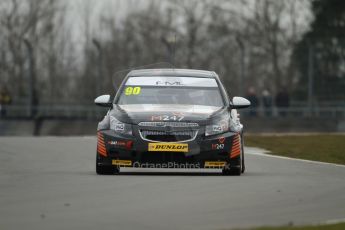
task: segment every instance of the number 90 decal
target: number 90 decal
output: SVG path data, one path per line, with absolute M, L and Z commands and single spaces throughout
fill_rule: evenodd
M 141 87 L 127 87 L 125 90 L 125 95 L 128 96 L 132 95 L 136 95 L 140 94 L 141 90 Z

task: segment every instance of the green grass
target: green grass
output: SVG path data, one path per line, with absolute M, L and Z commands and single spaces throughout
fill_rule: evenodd
M 257 228 L 254 230 L 344 230 L 345 228 L 345 223 L 341 223 L 339 224 L 324 225 L 316 226 L 310 226 L 292 227 L 265 227 Z
M 342 164 L 345 164 L 345 135 L 337 134 L 317 134 L 313 135 L 287 135 L 283 136 L 279 135 L 275 136 L 257 135 L 247 135 L 245 138 L 245 146 L 259 147 L 271 151 L 270 154 L 290 157 L 311 160 L 319 161 Z

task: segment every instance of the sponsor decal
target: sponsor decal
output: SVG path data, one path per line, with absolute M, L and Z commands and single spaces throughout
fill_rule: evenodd
M 218 89 L 218 85 L 215 79 L 208 78 L 180 77 L 166 77 L 162 76 L 158 77 L 157 76 L 153 77 L 144 77 L 140 76 L 142 77 L 130 77 L 125 84 L 127 86 L 134 86 L 132 87 L 139 86 L 143 87 L 146 86 L 167 87 L 187 87 L 185 86 L 192 87 L 217 87 Z
M 223 144 L 225 141 L 225 137 L 221 137 L 218 139 L 219 143 Z
M 212 146 L 212 150 L 220 150 L 224 149 L 225 145 L 223 144 L 212 144 L 211 148 Z
M 125 147 L 127 149 L 131 149 L 133 144 L 133 141 L 109 141 L 107 142 L 110 146 L 111 145 L 118 147 Z
M 114 128 L 116 132 L 117 131 L 124 131 L 125 125 L 122 123 L 116 123 Z
M 170 152 L 188 152 L 188 144 L 170 143 L 149 143 L 148 146 L 148 151 L 153 151 Z
M 172 116 L 168 115 L 155 115 L 151 116 L 151 121 L 180 121 L 184 119 L 184 116 L 180 114 L 174 114 L 174 112 Z
M 141 87 L 126 87 L 125 91 L 125 95 L 127 96 L 134 95 L 139 95 L 141 91 Z
M 222 126 L 218 125 L 213 125 L 212 127 L 214 132 L 222 132 L 223 130 Z
M 171 113 L 175 116 L 181 117 L 184 117 L 185 114 L 181 112 L 173 112 Z
M 153 115 L 152 117 L 151 115 L 151 121 L 161 121 L 162 120 L 162 116 L 157 116 Z
M 127 142 L 123 141 L 108 141 L 109 146 L 110 145 L 121 146 L 126 146 Z
M 156 81 L 156 85 L 169 86 L 182 86 L 183 84 L 181 82 L 177 81 Z
M 132 166 L 132 161 L 130 160 L 112 160 L 112 165 L 123 166 Z
M 224 161 L 206 161 L 204 167 L 207 168 L 223 168 L 226 164 L 226 162 Z
M 211 144 L 212 151 L 213 150 L 223 150 L 225 146 L 224 141 L 225 143 L 225 137 L 222 137 L 218 138 L 218 143 L 215 143 Z

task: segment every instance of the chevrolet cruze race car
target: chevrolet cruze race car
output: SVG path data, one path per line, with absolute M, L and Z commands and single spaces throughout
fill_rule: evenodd
M 227 93 L 215 72 L 198 70 L 176 69 L 143 69 L 130 71 L 123 81 L 112 101 L 110 95 L 102 95 L 95 99 L 95 104 L 111 108 L 103 119 L 98 125 L 98 136 L 96 160 L 96 174 L 115 174 L 120 172 L 120 167 L 171 168 L 221 168 L 224 175 L 241 175 L 245 169 L 243 145 L 243 126 L 240 122 L 238 113 L 236 109 L 248 107 L 250 103 L 247 99 L 240 97 L 235 97 L 229 100 Z

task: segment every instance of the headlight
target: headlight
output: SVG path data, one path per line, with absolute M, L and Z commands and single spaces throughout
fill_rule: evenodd
M 205 136 L 209 136 L 223 133 L 229 131 L 230 124 L 229 126 L 230 121 L 229 117 L 226 117 L 220 120 L 216 121 L 215 120 L 213 124 L 209 125 L 206 126 L 205 135 Z
M 128 124 L 121 122 L 114 117 L 112 116 L 110 116 L 110 129 L 114 130 L 115 132 L 123 134 L 132 135 L 132 128 L 130 124 Z

